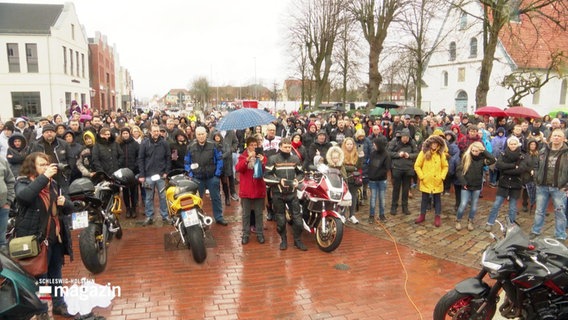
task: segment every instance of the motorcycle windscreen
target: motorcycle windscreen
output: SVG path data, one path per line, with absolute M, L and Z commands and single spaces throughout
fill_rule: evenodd
M 333 188 L 337 188 L 342 189 L 343 187 L 343 179 L 339 170 L 331 167 L 327 173 L 328 178 L 330 183 Z
M 38 290 L 35 279 L 29 275 L 16 263 L 4 254 L 0 253 L 0 260 L 2 267 L 0 274 L 0 314 L 2 319 L 26 319 L 36 314 L 47 311 L 47 305 L 43 304 L 36 294 Z

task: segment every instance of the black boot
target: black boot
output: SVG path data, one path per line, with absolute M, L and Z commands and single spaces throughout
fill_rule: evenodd
M 410 210 L 409 212 L 408 207 L 403 206 L 402 209 L 403 214 L 408 215 L 410 215 Z
M 225 204 L 226 206 L 230 206 L 230 196 L 227 195 L 225 198 Z
M 131 218 L 131 214 L 132 210 L 131 208 L 126 208 L 125 212 L 126 211 L 125 217 L 128 218 L 126 219 Z
M 287 248 L 287 236 L 285 234 L 281 234 L 281 237 L 280 250 L 286 250 Z
M 134 208 L 131 208 L 131 218 L 133 218 L 133 219 L 137 217 L 136 207 L 132 207 Z

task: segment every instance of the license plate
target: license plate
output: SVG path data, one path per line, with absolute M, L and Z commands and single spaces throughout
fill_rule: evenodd
M 192 209 L 187 211 L 182 211 L 182 219 L 184 223 L 185 226 L 188 227 L 199 224 L 200 223 L 197 211 L 196 209 Z
M 86 211 L 82 211 L 80 212 L 73 212 L 72 215 L 72 229 L 77 230 L 75 229 L 79 229 L 86 228 L 88 225 L 88 212 Z

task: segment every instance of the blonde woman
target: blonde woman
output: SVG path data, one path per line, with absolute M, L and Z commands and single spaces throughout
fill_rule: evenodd
M 135 125 L 133 125 L 129 128 L 131 128 L 130 132 L 133 139 L 140 144 L 142 141 L 144 137 L 143 138 L 143 133 L 139 126 Z
M 357 207 L 358 195 L 357 197 L 358 191 L 361 186 L 353 176 L 355 172 L 361 173 L 362 167 L 362 161 L 359 157 L 355 141 L 352 137 L 346 137 L 342 144 L 342 150 L 344 155 L 344 159 L 343 163 L 348 179 L 347 179 L 349 191 L 352 196 L 352 204 L 350 208 L 350 217 L 349 219 L 352 223 L 357 224 L 359 223 L 358 219 L 355 216 L 355 212 Z M 329 159 L 328 162 L 329 165 Z
M 459 180 L 462 187 L 461 191 L 461 200 L 458 209 L 456 223 L 455 227 L 458 231 L 462 229 L 461 220 L 464 212 L 468 203 L 471 198 L 471 207 L 468 219 L 467 229 L 470 231 L 474 230 L 474 219 L 477 209 L 477 205 L 483 182 L 483 168 L 496 162 L 495 158 L 485 148 L 482 142 L 476 141 L 469 146 L 463 156 L 461 161 L 456 170 L 457 179 Z

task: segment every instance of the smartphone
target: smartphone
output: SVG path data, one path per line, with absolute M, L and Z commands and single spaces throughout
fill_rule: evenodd
M 263 154 L 263 149 L 262 147 L 259 147 L 255 148 L 255 152 L 258 156 L 259 155 Z

